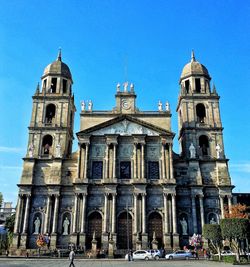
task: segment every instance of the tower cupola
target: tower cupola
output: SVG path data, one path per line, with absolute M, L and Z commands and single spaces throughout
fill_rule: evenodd
M 61 49 L 59 49 L 59 52 L 56 60 L 47 66 L 44 70 L 42 77 L 42 87 L 43 93 L 46 89 L 48 93 L 56 93 L 71 94 L 71 87 L 73 83 L 72 76 L 69 68 L 63 61 L 62 63 Z
M 191 61 L 185 65 L 182 71 L 180 79 L 180 84 L 183 92 L 181 92 L 185 94 L 194 93 L 209 93 L 210 91 L 210 82 L 211 78 L 208 71 L 206 67 L 197 61 L 194 54 L 194 51 L 192 51 L 191 56 Z

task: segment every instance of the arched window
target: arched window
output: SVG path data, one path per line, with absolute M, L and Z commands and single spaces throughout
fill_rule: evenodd
M 208 137 L 204 135 L 203 135 L 199 137 L 199 145 L 201 150 L 201 154 L 202 156 L 206 156 L 208 155 L 209 143 Z
M 185 84 L 186 93 L 189 93 L 190 87 L 190 83 L 188 79 L 187 81 L 186 79 Z
M 43 137 L 42 147 L 42 151 L 44 155 L 49 155 L 50 153 L 50 149 L 53 143 L 53 139 L 51 135 L 47 135 Z
M 200 103 L 196 105 L 196 111 L 197 119 L 199 123 L 204 123 L 205 121 L 206 114 L 205 107 L 203 104 Z
M 53 104 L 49 104 L 48 106 L 47 104 L 46 111 L 45 123 L 50 124 L 54 122 L 55 115 L 56 109 L 55 105 Z

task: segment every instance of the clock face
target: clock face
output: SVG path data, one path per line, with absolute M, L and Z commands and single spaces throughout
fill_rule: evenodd
M 130 104 L 129 103 L 126 99 L 122 99 L 122 108 L 127 109 L 131 108 L 130 107 Z

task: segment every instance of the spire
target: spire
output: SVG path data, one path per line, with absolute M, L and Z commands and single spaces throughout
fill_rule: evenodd
M 191 55 L 191 62 L 195 62 L 196 61 L 195 57 L 194 50 L 192 50 Z
M 39 81 L 36 88 L 36 94 L 39 94 L 40 88 L 40 86 Z
M 58 54 L 57 61 L 61 61 L 61 48 L 59 48 Z
M 216 88 L 214 83 L 213 86 L 213 93 L 217 93 Z

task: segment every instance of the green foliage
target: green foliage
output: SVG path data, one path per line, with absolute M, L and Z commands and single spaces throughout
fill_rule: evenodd
M 203 228 L 203 236 L 207 239 L 217 244 L 221 243 L 222 239 L 221 229 L 220 225 L 216 224 L 205 224 Z
M 234 255 L 226 255 L 228 256 L 223 256 L 223 261 L 226 263 L 232 263 L 236 262 L 236 259 Z
M 226 238 L 230 240 L 235 239 L 245 239 L 248 233 L 249 221 L 248 219 L 240 218 L 225 218 L 227 219 L 222 219 L 220 222 L 221 230 L 223 239 L 227 239 Z
M 5 227 L 8 231 L 9 233 L 13 233 L 14 229 L 15 219 L 15 214 L 12 215 L 6 219 L 5 226 Z

